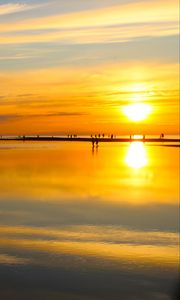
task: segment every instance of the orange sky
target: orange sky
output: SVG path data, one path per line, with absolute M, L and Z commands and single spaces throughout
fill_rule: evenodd
M 103 1 L 99 4 L 93 0 L 90 8 L 87 4 L 82 5 L 78 0 L 74 1 L 68 6 L 59 2 L 46 1 L 46 5 L 38 1 L 24 1 L 23 5 L 12 3 L 0 5 L 1 24 L 0 33 L 0 128 L 1 134 L 38 134 L 79 133 L 96 133 L 100 132 L 122 134 L 136 133 L 157 134 L 163 131 L 168 134 L 177 134 L 179 129 L 179 96 L 178 43 L 178 1 L 174 0 L 142 1 L 135 0 L 127 1 Z M 146 104 L 149 108 L 149 114 L 142 120 L 136 121 L 129 119 L 125 113 L 127 105 L 136 104 Z

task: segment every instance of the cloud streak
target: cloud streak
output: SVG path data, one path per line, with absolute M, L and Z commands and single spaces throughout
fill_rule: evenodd
M 162 22 L 163 23 L 151 24 L 153 23 L 135 24 L 128 24 L 124 26 L 106 27 L 93 27 L 76 29 L 72 28 L 65 30 L 58 31 L 47 33 L 42 30 L 40 34 L 33 34 L 27 31 L 20 35 L 11 33 L 11 35 L 5 35 L 0 37 L 0 42 L 4 44 L 12 44 L 37 43 L 52 42 L 56 42 L 64 44 L 86 44 L 115 43 L 119 43 L 128 42 L 132 40 L 152 37 L 156 37 L 176 35 L 178 31 L 178 25 L 173 22 L 166 23 Z M 17 60 L 23 57 L 16 57 Z
M 178 34 L 178 2 L 175 0 L 170 2 L 169 0 L 158 0 L 156 1 L 151 1 L 130 3 L 91 10 L 53 15 L 48 15 L 44 17 L 36 16 L 36 17 L 25 20 L 10 22 L 7 24 L 2 24 L 0 29 L 1 35 L 0 42 L 5 44 L 18 43 L 35 43 L 53 41 L 61 42 L 65 44 L 101 43 L 120 42 L 128 41 L 136 38 L 149 37 L 166 36 Z
M 73 112 L 54 112 L 56 113 L 51 113 L 33 114 L 6 114 L 0 115 L 0 122 L 3 122 L 16 120 L 20 119 L 35 118 L 39 118 L 56 117 L 66 117 L 70 116 L 71 117 L 82 116 L 87 115 L 87 113 Z
M 0 7 L 0 15 L 5 15 L 17 13 L 25 11 L 30 10 L 39 6 L 35 5 L 30 5 L 23 3 L 10 3 L 6 4 L 1 4 Z

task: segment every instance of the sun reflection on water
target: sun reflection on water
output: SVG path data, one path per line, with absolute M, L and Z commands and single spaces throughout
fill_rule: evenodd
M 141 142 L 134 142 L 130 144 L 127 155 L 125 159 L 126 164 L 130 167 L 137 169 L 144 167 L 148 164 L 148 161 L 145 147 L 143 143 Z

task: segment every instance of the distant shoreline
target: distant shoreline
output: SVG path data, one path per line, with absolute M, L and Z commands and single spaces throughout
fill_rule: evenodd
M 170 143 L 180 143 L 180 139 L 164 138 L 150 138 L 146 137 L 138 138 L 131 136 L 133 137 L 126 138 L 106 137 L 70 137 L 58 136 L 60 137 L 54 136 L 24 136 L 8 137 L 0 136 L 0 141 L 56 141 L 75 142 L 89 142 L 97 144 L 99 143 L 122 142 L 150 142 L 157 143 L 155 142 L 161 143 L 165 143 L 163 142 Z M 180 145 L 173 145 L 176 146 L 180 146 Z

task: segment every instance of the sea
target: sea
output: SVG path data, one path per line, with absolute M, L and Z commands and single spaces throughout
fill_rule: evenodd
M 164 300 L 175 299 L 178 291 L 179 273 L 179 181 L 180 149 L 176 143 L 145 143 L 136 141 L 129 143 L 100 143 L 98 147 L 92 147 L 91 143 L 86 142 L 38 141 L 0 141 L 0 300 L 34 300 L 38 299 L 49 300 Z

